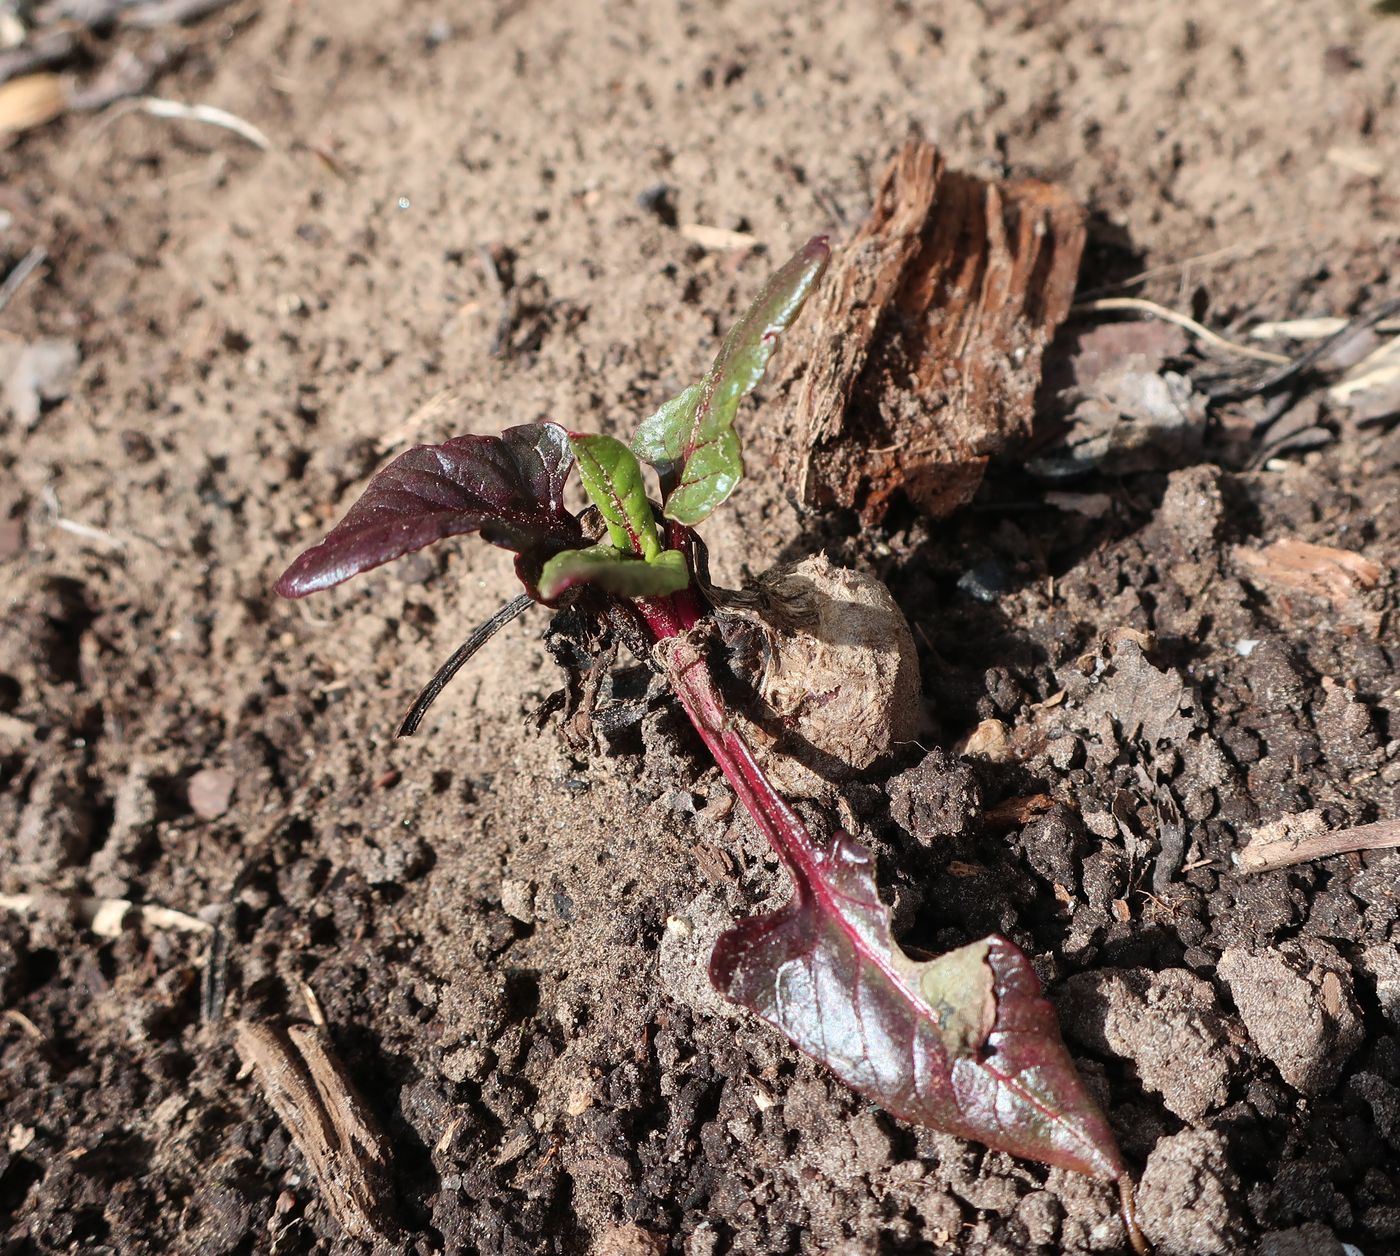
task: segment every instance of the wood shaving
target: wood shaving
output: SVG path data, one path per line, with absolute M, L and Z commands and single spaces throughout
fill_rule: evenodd
M 1385 571 L 1377 563 L 1356 552 L 1307 542 L 1294 538 L 1284 538 L 1260 549 L 1237 546 L 1234 551 L 1235 559 L 1254 584 L 1326 597 L 1337 607 L 1378 586 Z

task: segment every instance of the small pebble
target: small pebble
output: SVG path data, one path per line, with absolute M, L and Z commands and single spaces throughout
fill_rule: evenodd
M 236 784 L 235 776 L 230 770 L 221 768 L 204 768 L 190 776 L 187 787 L 188 802 L 195 815 L 202 819 L 211 820 L 219 818 L 228 811 Z

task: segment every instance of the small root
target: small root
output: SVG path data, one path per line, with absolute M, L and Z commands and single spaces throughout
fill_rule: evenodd
M 1132 1180 L 1125 1172 L 1117 1181 L 1120 1197 L 1120 1213 L 1131 1245 L 1138 1256 L 1153 1256 L 1153 1250 L 1138 1222 L 1134 1189 Z

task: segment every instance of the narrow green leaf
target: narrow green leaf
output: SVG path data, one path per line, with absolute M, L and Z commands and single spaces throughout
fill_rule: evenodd
M 614 547 L 651 560 L 661 553 L 661 547 L 638 461 L 628 447 L 610 436 L 571 434 L 569 438 L 587 495 L 602 515 Z
M 776 346 L 777 339 L 793 322 L 826 266 L 830 253 L 827 236 L 813 238 L 768 281 L 755 301 L 726 337 L 711 369 L 710 402 L 712 416 L 717 418 L 726 413 L 731 423 L 739 400 L 760 381 Z
M 732 427 L 740 400 L 761 380 L 779 336 L 790 326 L 824 270 L 830 254 L 827 238 L 815 237 L 769 279 L 755 301 L 725 337 L 715 361 L 703 380 L 669 401 L 639 427 L 631 446 L 639 456 L 656 466 L 664 481 L 671 480 L 677 485 L 665 502 L 665 516 L 691 526 L 701 521 L 731 494 L 743 472 L 740 444 Z
M 565 551 L 554 556 L 545 563 L 538 582 L 540 595 L 546 601 L 553 601 L 568 589 L 581 583 L 592 583 L 610 592 L 626 597 L 660 597 L 680 591 L 690 582 L 683 553 L 676 550 L 660 551 L 653 560 L 643 560 L 605 543 L 586 549 Z

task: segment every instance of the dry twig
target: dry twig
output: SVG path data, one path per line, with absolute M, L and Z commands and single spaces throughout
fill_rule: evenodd
M 44 248 L 36 246 L 29 250 L 14 267 L 0 285 L 0 311 L 3 311 L 20 289 L 31 273 L 46 260 L 47 254 Z
M 1400 847 L 1400 820 L 1390 820 L 1328 832 L 1323 827 L 1321 813 L 1315 811 L 1287 817 L 1282 821 L 1258 830 L 1237 857 L 1237 865 L 1241 871 L 1260 872 L 1352 852 Z
M 129 101 L 115 109 L 109 116 L 110 121 L 132 112 L 142 112 L 159 119 L 191 121 L 218 127 L 230 131 L 261 150 L 268 151 L 273 147 L 272 142 L 260 129 L 243 119 L 225 110 L 205 104 L 192 104 L 156 97 L 145 96 Z
M 0 895 L 0 909 L 26 915 L 56 912 L 70 916 L 79 924 L 101 937 L 116 938 L 132 920 L 150 928 L 204 934 L 212 933 L 212 926 L 199 918 L 177 910 L 154 905 L 137 904 L 125 899 L 24 893 L 13 895 Z
M 687 240 L 707 250 L 714 251 L 727 251 L 748 249 L 754 247 L 758 242 L 756 237 L 750 233 L 735 231 L 699 223 L 684 223 L 678 229 L 679 234 Z
M 14 1024 L 31 1039 L 40 1043 L 44 1042 L 44 1034 L 34 1023 L 31 1019 L 16 1009 L 6 1009 L 3 1014 L 3 1018 Z

